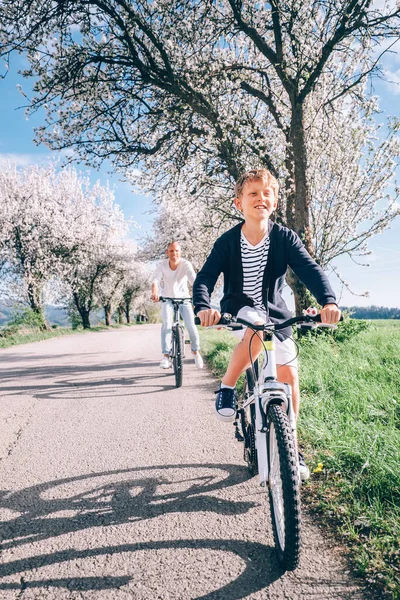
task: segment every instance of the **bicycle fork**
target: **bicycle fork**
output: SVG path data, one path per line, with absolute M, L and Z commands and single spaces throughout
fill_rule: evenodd
M 269 462 L 267 446 L 268 444 L 269 423 L 267 417 L 269 404 L 280 404 L 285 412 L 288 416 L 294 438 L 296 435 L 296 424 L 295 417 L 291 402 L 291 387 L 287 384 L 274 381 L 264 383 L 262 392 L 258 394 L 255 388 L 254 398 L 256 411 L 256 443 L 258 462 L 260 485 L 264 487 L 268 485 L 269 473 Z

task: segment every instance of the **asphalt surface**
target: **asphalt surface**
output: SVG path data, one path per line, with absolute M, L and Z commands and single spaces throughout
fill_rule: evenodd
M 351 576 L 341 550 L 312 522 L 312 517 L 304 515 L 302 564 L 294 573 L 281 574 L 275 559 L 267 495 L 258 485 L 257 478 L 249 479 L 242 457 L 243 446 L 234 440 L 232 425 L 218 422 L 214 416 L 213 398 L 216 383 L 206 369 L 197 371 L 188 349 L 184 367 L 184 386 L 176 390 L 172 373 L 159 370 L 159 325 L 142 326 L 63 337 L 0 351 L 0 537 L 2 544 L 0 568 L 0 599 L 139 599 L 162 599 L 233 600 L 237 599 L 344 600 L 368 598 L 362 584 Z

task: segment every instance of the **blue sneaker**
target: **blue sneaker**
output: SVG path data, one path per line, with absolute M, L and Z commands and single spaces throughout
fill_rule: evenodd
M 236 413 L 237 397 L 235 389 L 227 388 L 220 388 L 216 393 L 217 395 L 215 404 L 218 418 L 223 421 L 229 422 L 233 422 L 235 419 Z

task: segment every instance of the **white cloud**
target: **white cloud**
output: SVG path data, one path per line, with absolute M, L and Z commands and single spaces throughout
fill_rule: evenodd
M 40 165 L 45 165 L 49 163 L 53 159 L 48 155 L 40 154 L 18 153 L 0 153 L 0 167 L 10 164 L 14 164 L 18 167 L 24 167 L 35 164 Z
M 391 93 L 398 95 L 400 94 L 400 69 L 399 69 L 395 71 L 386 70 L 386 79 L 385 84 Z

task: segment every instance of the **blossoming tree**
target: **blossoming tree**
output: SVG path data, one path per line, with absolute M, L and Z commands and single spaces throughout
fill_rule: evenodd
M 380 43 L 385 41 L 386 49 L 399 38 L 399 7 L 392 2 L 377 3 L 370 0 L 275 0 L 262 4 L 249 0 L 188 1 L 179 5 L 166 1 L 89 0 L 83 4 L 69 0 L 46 2 L 35 0 L 4 0 L 0 9 L 0 19 L 6 24 L 0 37 L 4 55 L 13 50 L 27 51 L 31 66 L 24 75 L 38 77 L 31 109 L 47 108 L 47 124 L 38 130 L 37 139 L 59 149 L 73 147 L 78 157 L 96 165 L 109 156 L 116 167 L 125 170 L 140 163 L 146 172 L 141 185 L 169 188 L 186 178 L 187 194 L 231 214 L 226 194 L 219 196 L 219 190 L 233 181 L 244 168 L 261 164 L 280 176 L 283 188 L 277 217 L 300 235 L 309 251 L 316 257 L 317 229 L 327 219 L 318 217 L 324 188 L 315 176 L 317 165 L 336 170 L 323 177 L 324 182 L 337 180 L 340 169 L 334 159 L 342 143 L 333 124 L 340 122 L 342 131 L 349 113 L 356 114 L 355 123 L 361 123 L 360 133 L 374 109 L 365 84 L 379 68 Z M 368 146 L 372 157 L 384 152 L 385 175 L 379 182 L 365 170 L 357 192 L 367 195 L 374 187 L 380 197 L 393 172 L 389 157 L 396 128 L 389 123 L 390 143 L 373 148 L 372 139 L 360 140 L 355 155 L 358 168 L 351 175 L 355 181 L 363 164 L 359 152 Z M 347 253 L 361 249 L 350 242 L 366 212 L 354 210 L 356 221 L 349 227 L 340 223 Z M 386 226 L 396 213 L 385 205 L 379 215 L 374 204 L 372 233 Z M 201 178 L 187 177 L 192 164 L 200 165 Z M 345 204 L 353 201 L 350 184 L 342 201 L 341 215 Z M 302 300 L 302 287 L 294 282 L 299 305 Z M 318 147 L 331 154 L 322 162 Z M 327 239 L 322 229 L 317 234 Z

